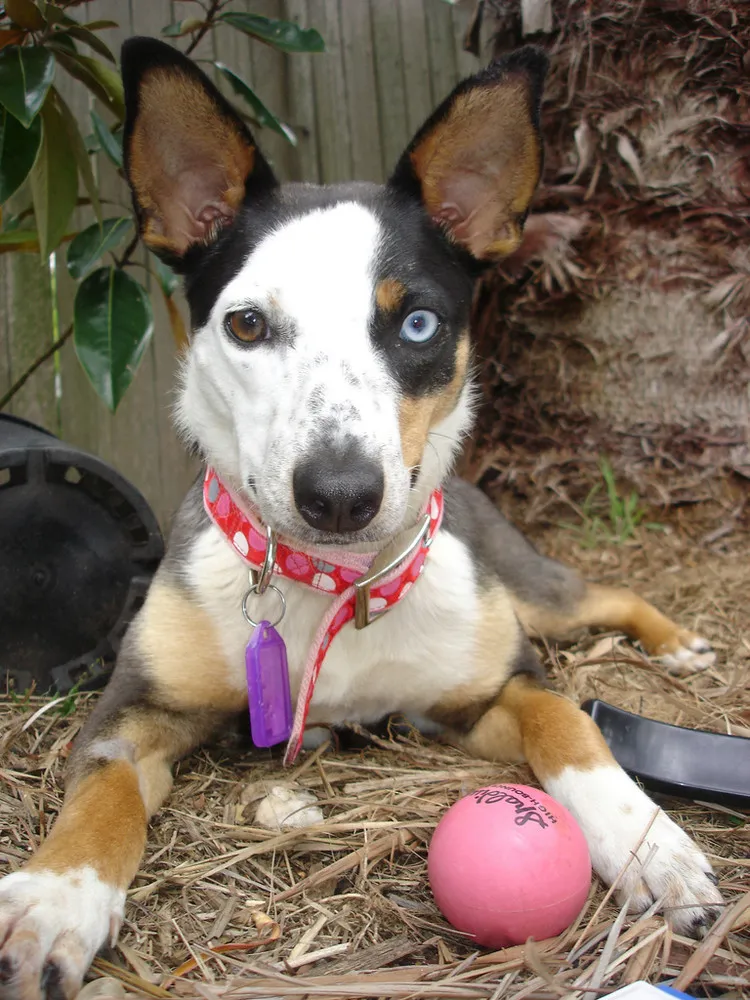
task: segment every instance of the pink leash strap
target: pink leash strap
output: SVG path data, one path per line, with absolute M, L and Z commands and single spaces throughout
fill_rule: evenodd
M 354 583 L 366 573 L 378 553 L 342 553 L 338 563 L 330 563 L 330 550 L 297 550 L 279 539 L 273 573 L 335 596 L 320 624 L 311 643 L 300 684 L 293 723 L 284 758 L 284 765 L 292 764 L 299 752 L 316 681 L 332 640 L 344 626 L 355 617 L 356 593 Z M 208 515 L 237 553 L 253 568 L 260 569 L 265 561 L 267 538 L 260 520 L 244 509 L 210 466 L 206 471 L 203 491 L 204 505 Z M 382 614 L 400 601 L 408 592 L 421 574 L 430 545 L 442 522 L 444 504 L 442 491 L 436 490 L 430 497 L 425 511 L 429 516 L 428 527 L 417 548 L 373 584 L 369 598 L 369 610 L 376 615 Z

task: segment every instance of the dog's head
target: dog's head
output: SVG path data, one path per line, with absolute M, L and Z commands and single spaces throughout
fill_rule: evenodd
M 359 543 L 387 539 L 411 519 L 448 470 L 471 423 L 469 316 L 473 282 L 481 266 L 517 249 L 542 162 L 538 120 L 546 57 L 536 49 L 524 48 L 460 84 L 415 135 L 386 186 L 359 184 L 337 186 L 279 185 L 242 120 L 195 64 L 168 46 L 150 39 L 133 39 L 124 45 L 122 62 L 127 110 L 125 137 L 126 169 L 144 242 L 184 275 L 193 331 L 176 413 L 180 428 L 224 477 L 256 504 L 263 519 L 279 532 L 308 543 Z

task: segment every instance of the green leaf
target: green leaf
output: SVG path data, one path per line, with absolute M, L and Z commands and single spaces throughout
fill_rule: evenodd
M 55 32 L 50 40 L 47 44 L 50 49 L 54 51 L 60 50 L 72 56 L 76 55 L 78 51 L 75 41 L 71 36 L 62 32 Z
M 271 129 L 281 135 L 295 147 L 297 143 L 297 138 L 291 128 L 272 114 L 246 82 L 221 62 L 214 62 L 214 65 L 229 83 L 236 94 L 244 99 L 247 104 L 251 107 L 260 125 Z
M 157 257 L 151 253 L 150 259 L 155 275 L 164 294 L 168 298 L 172 296 L 179 284 L 179 280 L 172 270 Z
M 27 128 L 42 107 L 53 79 L 55 70 L 54 59 L 49 51 L 41 47 L 28 47 L 10 46 L 0 50 L 0 103 Z
M 74 19 L 67 15 L 63 9 L 54 3 L 46 2 L 44 6 L 44 16 L 49 24 L 72 24 L 77 23 Z
M 73 25 L 65 28 L 65 33 L 86 44 L 105 58 L 116 64 L 116 58 L 108 46 L 92 31 L 81 25 Z
M 177 22 L 174 22 L 162 28 L 161 33 L 163 37 L 181 37 L 199 30 L 206 23 L 203 19 L 191 17 Z
M 91 31 L 97 31 L 110 28 L 119 28 L 119 23 L 109 19 L 100 19 L 85 23 L 81 26 Z
M 57 60 L 70 75 L 81 82 L 112 111 L 119 120 L 124 120 L 124 98 L 121 78 L 118 73 L 97 60 L 79 53 L 72 53 L 60 47 L 56 41 L 49 41 L 49 47 L 53 49 Z
M 53 86 L 57 105 L 61 113 L 70 142 L 70 146 L 76 161 L 77 166 L 97 218 L 101 222 L 102 214 L 97 184 L 93 172 L 89 156 L 75 117 L 66 103 Z
M 114 134 L 98 114 L 93 109 L 90 114 L 95 134 L 100 143 L 101 147 L 116 167 L 122 168 L 123 164 L 122 138 L 121 134 Z
M 10 252 L 39 252 L 40 249 L 38 232 L 19 229 L 0 233 L 0 254 Z M 62 239 L 64 241 L 71 239 L 76 235 L 75 232 L 65 233 Z
M 75 280 L 80 280 L 87 275 L 104 254 L 120 245 L 125 235 L 132 226 L 132 220 L 128 217 L 116 217 L 103 220 L 101 226 L 97 223 L 77 234 L 68 247 L 67 256 L 67 267 L 70 274 Z
M 285 52 L 325 52 L 325 44 L 320 34 L 314 29 L 304 29 L 291 22 L 266 18 L 260 15 L 238 12 L 227 12 L 220 15 L 218 19 L 241 31 Z
M 12 231 L 0 233 L 0 246 L 15 245 L 34 244 L 38 243 L 39 236 L 36 231 L 26 230 L 12 230 Z
M 20 27 L 30 31 L 40 31 L 44 29 L 46 25 L 46 21 L 37 7 L 31 0 L 5 0 L 5 13 L 10 17 L 11 21 Z
M 93 272 L 78 287 L 74 304 L 74 343 L 79 360 L 98 394 L 111 411 L 115 411 L 131 382 L 148 344 L 153 328 L 151 305 L 145 289 L 124 271 L 111 267 L 104 267 Z
M 76 203 L 78 188 L 78 175 L 75 156 L 64 119 L 54 92 L 50 90 L 41 112 L 43 127 L 42 145 L 30 175 L 30 182 L 42 258 L 46 259 L 65 233 L 68 222 Z
M 34 119 L 28 129 L 24 129 L 20 122 L 5 109 L 0 107 L 0 203 L 5 202 L 21 185 L 28 175 L 35 161 L 42 140 L 42 121 L 38 116 Z

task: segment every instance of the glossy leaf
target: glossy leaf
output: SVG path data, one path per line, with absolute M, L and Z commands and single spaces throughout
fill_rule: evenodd
M 77 40 L 86 44 L 105 58 L 116 64 L 116 59 L 110 48 L 92 31 L 81 25 L 72 25 L 65 28 L 65 32 Z
M 93 272 L 78 286 L 74 306 L 74 343 L 79 360 L 98 394 L 111 411 L 115 411 L 132 380 L 148 344 L 153 328 L 153 322 L 150 301 L 143 287 L 124 271 L 111 267 L 104 267 Z
M 97 182 L 94 176 L 89 155 L 75 117 L 66 103 L 57 91 L 53 88 L 57 105 L 60 110 L 70 141 L 70 147 L 75 158 L 78 169 L 98 221 L 102 220 L 102 214 Z
M 121 79 L 118 73 L 97 60 L 79 53 L 72 53 L 62 48 L 55 40 L 48 44 L 54 50 L 56 59 L 70 75 L 81 82 L 112 111 L 119 120 L 124 119 L 124 99 Z
M 28 47 L 10 46 L 0 50 L 0 103 L 27 128 L 43 105 L 54 76 L 55 62 L 50 52 L 41 47 Z
M 94 132 L 102 148 L 112 162 L 120 169 L 123 165 L 122 137 L 113 133 L 102 119 L 93 109 L 90 113 Z
M 18 229 L 0 233 L 0 247 L 6 247 L 10 245 L 24 246 L 30 244 L 38 244 L 38 233 L 34 230 L 24 230 Z
M 67 253 L 67 267 L 70 274 L 75 280 L 80 280 L 89 273 L 105 253 L 119 246 L 132 227 L 132 220 L 128 217 L 116 217 L 103 220 L 101 226 L 97 223 L 78 233 L 69 245 Z
M 47 44 L 50 49 L 54 51 L 60 50 L 69 55 L 75 56 L 78 51 L 75 41 L 71 36 L 62 32 L 56 32 Z
M 252 109 L 259 124 L 263 127 L 269 128 L 281 135 L 289 142 L 296 147 L 297 141 L 296 136 L 290 127 L 278 119 L 263 103 L 247 83 L 225 65 L 215 61 L 214 65 L 229 83 L 236 94 L 241 97 Z
M 39 115 L 34 119 L 28 129 L 24 128 L 18 120 L 3 108 L 0 108 L 0 204 L 4 202 L 19 188 L 30 172 L 40 147 L 42 136 L 42 123 Z
M 0 254 L 11 252 L 40 252 L 39 237 L 38 232 L 18 229 L 6 232 L 0 233 Z M 66 242 L 74 238 L 75 232 L 68 232 L 63 235 L 61 242 Z
M 239 12 L 225 12 L 217 19 L 276 48 L 286 52 L 325 52 L 325 44 L 320 34 L 314 29 L 304 29 L 291 22 L 267 18 L 261 15 Z
M 157 257 L 151 253 L 150 262 L 153 270 L 165 297 L 171 297 L 179 285 L 179 279 L 172 270 Z
M 203 19 L 192 17 L 176 22 L 174 22 L 162 28 L 161 33 L 163 37 L 180 37 L 194 32 L 201 28 L 206 23 Z
M 91 31 L 97 31 L 110 28 L 119 28 L 119 23 L 109 19 L 100 19 L 85 23 L 81 26 Z
M 12 21 L 21 28 L 31 31 L 39 31 L 44 29 L 46 25 L 45 19 L 32 0 L 4 0 L 5 11 Z
M 186 327 L 181 313 L 172 296 L 168 295 L 163 292 L 164 299 L 170 323 L 171 329 L 176 348 L 181 351 L 188 346 L 189 339 Z
M 35 163 L 29 176 L 42 257 L 46 259 L 51 251 L 57 246 L 65 231 L 76 203 L 78 188 L 78 174 L 74 150 L 72 148 L 67 128 L 54 92 L 50 90 L 41 112 L 43 126 L 42 143 Z
M 49 1 L 44 4 L 44 16 L 49 24 L 77 23 L 70 16 L 65 13 L 64 9 Z

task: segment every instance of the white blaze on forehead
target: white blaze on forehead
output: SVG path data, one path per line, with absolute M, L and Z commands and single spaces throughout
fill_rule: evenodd
M 223 309 L 244 303 L 268 304 L 295 324 L 298 337 L 315 336 L 315 349 L 325 351 L 327 343 L 340 346 L 341 337 L 362 339 L 367 337 L 367 328 L 373 303 L 374 267 L 380 232 L 378 220 L 368 209 L 354 202 L 344 202 L 329 208 L 316 210 L 286 223 L 259 243 L 240 272 L 225 289 L 220 300 Z

